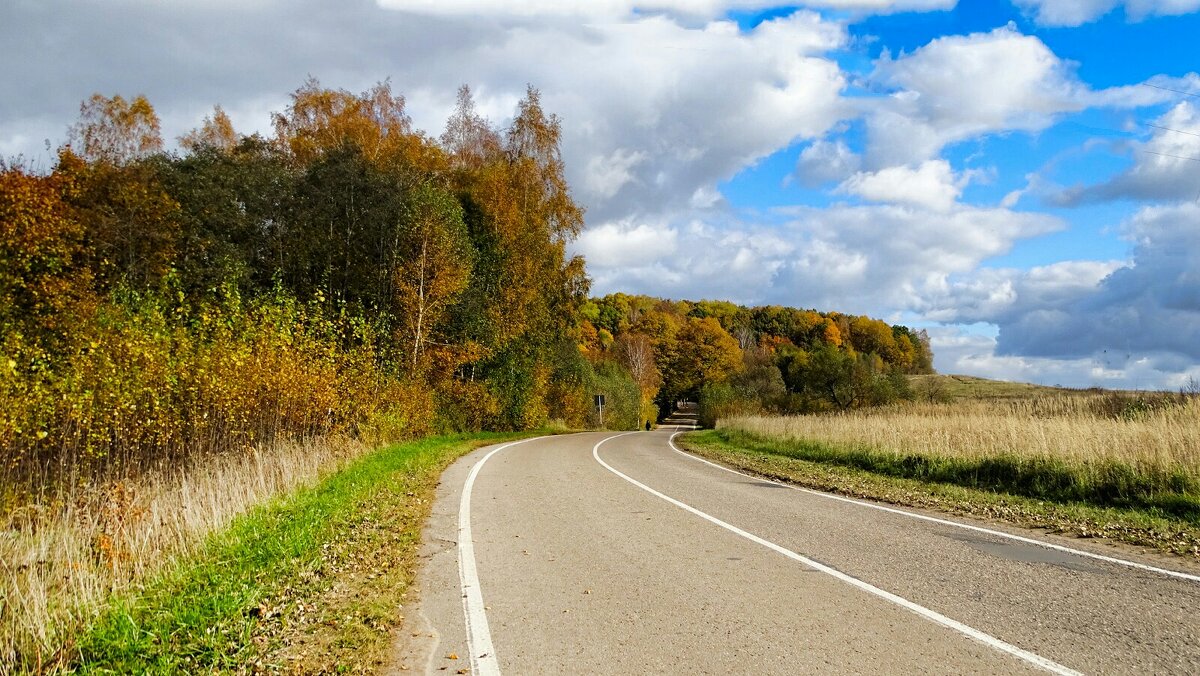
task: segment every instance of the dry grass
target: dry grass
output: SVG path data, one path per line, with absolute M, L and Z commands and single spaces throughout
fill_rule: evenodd
M 288 442 L 238 455 L 218 456 L 198 464 L 128 482 L 78 490 L 66 500 L 51 504 L 33 504 L 12 512 L 0 536 L 0 674 L 20 665 L 40 671 L 40 665 L 60 664 L 73 635 L 94 618 L 101 603 L 115 593 L 135 588 L 152 573 L 197 550 L 208 534 L 228 524 L 236 516 L 339 469 L 368 450 L 366 445 L 353 441 L 324 439 L 310 442 Z
M 736 430 L 772 439 L 809 440 L 844 445 L 864 446 L 898 453 L 979 460 L 1000 455 L 1056 460 L 1082 465 L 1111 462 L 1167 474 L 1179 471 L 1200 479 L 1200 399 L 1124 417 L 1102 415 L 1101 397 L 1065 396 L 1003 402 L 972 401 L 953 404 L 914 404 L 836 414 L 780 417 L 755 416 L 722 420 L 718 428 Z
M 1097 390 L 1076 389 L 1046 386 L 1019 382 L 994 380 L 972 376 L 947 374 L 922 374 L 909 376 L 909 382 L 918 399 L 944 402 L 966 400 L 1009 400 L 1028 399 L 1038 397 L 1094 397 Z

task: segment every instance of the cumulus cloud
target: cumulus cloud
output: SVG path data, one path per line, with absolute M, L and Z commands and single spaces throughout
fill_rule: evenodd
M 921 307 L 921 299 L 937 291 L 948 276 L 972 271 L 985 259 L 1008 252 L 1017 240 L 1061 230 L 1063 223 L 1052 216 L 1001 209 L 960 206 L 944 211 L 900 205 L 853 206 L 840 205 L 825 209 L 803 208 L 789 210 L 792 220 L 784 225 L 799 254 L 786 261 L 777 276 L 770 301 L 799 303 L 804 306 L 833 307 L 878 314 Z
M 945 211 L 909 206 L 885 205 L 861 206 L 837 205 L 826 209 L 800 207 L 778 210 L 776 222 L 708 222 L 696 218 L 675 226 L 667 222 L 612 223 L 596 227 L 594 238 L 586 232 L 576 248 L 588 258 L 596 292 L 630 291 L 663 294 L 664 290 L 688 297 L 726 298 L 751 303 L 776 303 L 884 315 L 900 309 L 929 310 L 923 299 L 941 294 L 948 277 L 972 272 L 982 260 L 1007 252 L 1015 241 L 1061 229 L 1064 225 L 1053 217 L 1002 209 L 959 206 Z M 629 256 L 611 255 L 612 247 L 620 247 Z
M 571 182 L 594 223 L 640 214 L 655 215 L 685 209 L 745 166 L 799 139 L 818 138 L 849 112 L 840 94 L 846 77 L 828 53 L 847 44 L 846 25 L 803 9 L 744 30 L 727 19 L 688 24 L 669 15 L 635 15 L 622 20 L 587 22 L 567 19 L 517 22 L 481 19 L 479 14 L 435 13 L 383 9 L 369 1 L 334 5 L 314 0 L 264 0 L 234 7 L 195 2 L 166 4 L 135 0 L 113 3 L 72 3 L 49 0 L 6 8 L 0 38 L 15 57 L 0 61 L 0 79 L 13 84 L 0 101 L 0 149 L 19 152 L 31 138 L 61 141 L 82 100 L 92 92 L 146 94 L 164 119 L 164 136 L 172 139 L 197 124 L 216 102 L 232 113 L 239 131 L 269 131 L 269 112 L 287 106 L 287 95 L 311 73 L 327 85 L 360 91 L 390 76 L 395 89 L 405 95 L 416 124 L 435 135 L 441 131 L 460 83 L 474 86 L 482 112 L 502 124 L 529 82 L 542 89 L 544 106 L 564 119 L 563 151 Z M 854 6 L 911 7 L 939 4 L 858 2 Z M 489 3 L 486 15 L 520 3 Z M 40 58 L 51 48 L 56 59 Z
M 886 54 L 876 63 L 872 80 L 892 92 L 884 101 L 868 100 L 867 114 L 869 139 L 868 159 L 875 168 L 933 159 L 948 143 L 1003 130 L 1039 131 L 1049 126 L 1058 114 L 1083 110 L 1091 90 L 1077 79 L 1069 65 L 1061 60 L 1037 37 L 1021 34 L 1010 25 L 987 33 L 938 38 L 912 53 L 893 58 Z
M 377 0 L 382 7 L 417 13 L 452 16 L 471 16 L 490 15 L 526 17 L 564 16 L 611 19 L 628 18 L 639 14 L 660 13 L 691 17 L 712 18 L 719 17 L 731 10 L 755 10 L 778 6 L 774 0 L 525 0 L 521 2 L 503 2 L 495 0 Z M 804 7 L 853 11 L 867 13 L 887 13 L 899 11 L 921 11 L 952 9 L 958 0 L 807 0 L 795 4 Z
M 1151 16 L 1169 16 L 1187 14 L 1200 9 L 1200 0 L 1015 0 L 1016 4 L 1031 14 L 1036 22 L 1045 26 L 1076 26 L 1096 20 L 1118 7 L 1123 5 L 1126 16 L 1131 20 L 1138 21 Z
M 1200 365 L 1186 364 L 1177 369 L 1170 369 L 1150 357 L 1125 354 L 1118 351 L 1102 352 L 1092 357 L 1067 359 L 998 354 L 996 337 L 978 331 L 976 326 L 947 326 L 930 328 L 931 343 L 935 357 L 935 368 L 940 372 L 1071 387 L 1100 387 L 1124 389 L 1177 389 L 1187 384 L 1190 377 L 1200 381 Z
M 998 334 L 986 357 L 998 369 L 1010 368 L 1024 360 L 1044 366 L 1051 360 L 1099 363 L 1127 382 L 1131 368 L 1139 371 L 1142 386 L 1172 386 L 1168 374 L 1180 374 L 1200 363 L 1200 227 L 1200 205 L 1190 203 L 1141 208 L 1123 227 L 1134 246 L 1130 261 L 1068 261 L 1029 270 L 981 270 L 945 285 L 940 296 L 928 295 L 924 317 L 950 323 L 986 322 L 998 327 Z M 972 372 L 982 374 L 980 362 Z
M 617 291 L 674 297 L 731 299 L 740 302 L 755 302 L 770 285 L 776 272 L 795 251 L 795 245 L 782 234 L 762 225 L 722 223 L 718 226 L 695 218 L 675 225 L 665 220 L 637 220 L 629 219 L 591 227 L 572 245 L 575 251 L 587 257 L 594 293 L 603 294 Z
M 1062 60 L 1036 36 L 1022 34 L 1011 24 L 989 32 L 940 37 L 912 52 L 893 56 L 884 51 L 866 82 L 887 96 L 853 99 L 866 123 L 867 143 L 863 164 L 869 169 L 903 166 L 938 158 L 946 145 L 987 135 L 1016 131 L 1039 133 L 1069 115 L 1091 108 L 1138 108 L 1178 100 L 1180 92 L 1200 91 L 1200 76 L 1194 73 L 1175 78 L 1158 75 L 1138 83 L 1095 90 L 1078 78 L 1073 62 Z
M 846 80 L 837 63 L 823 54 L 846 43 L 845 27 L 804 11 L 761 24 L 747 33 L 728 21 L 711 22 L 700 28 L 689 28 L 665 17 L 647 17 L 628 22 L 579 27 L 541 26 L 513 30 L 504 40 L 482 47 L 475 68 L 475 77 L 516 88 L 525 80 L 537 83 L 544 92 L 544 104 L 566 120 L 563 152 L 573 181 L 594 222 L 614 220 L 634 213 L 650 216 L 687 210 L 694 196 L 705 192 L 751 163 L 799 139 L 820 137 L 848 113 L 840 93 Z
M 1172 356 L 1193 362 L 1200 361 L 1200 227 L 1200 204 L 1184 204 L 1142 208 L 1124 227 L 1134 243 L 1132 260 L 1103 279 L 1092 292 L 1072 301 L 1034 309 L 1001 326 L 998 345 L 1002 353 L 1063 357 L 1087 356 L 1104 349 L 1119 348 L 1127 352 L 1154 355 L 1160 360 Z
M 833 141 L 822 139 L 811 144 L 801 152 L 797 162 L 796 173 L 800 181 L 806 185 L 816 186 L 835 181 L 841 181 L 858 171 L 861 165 L 861 158 L 855 153 L 840 139 Z
M 589 191 L 605 199 L 610 198 L 614 195 L 627 183 L 633 179 L 632 169 L 646 160 L 647 156 L 645 152 L 620 148 L 607 156 L 594 156 L 589 160 L 585 175 L 586 186 Z
M 678 229 L 659 223 L 634 223 L 631 219 L 591 227 L 583 232 L 574 245 L 586 254 L 589 264 L 595 268 L 620 268 L 626 266 L 641 266 L 655 263 L 662 259 L 668 259 L 675 255 L 678 249 Z
M 1133 154 L 1133 164 L 1126 170 L 1109 180 L 1096 185 L 1072 188 L 1049 196 L 1053 203 L 1069 206 L 1081 203 L 1117 199 L 1158 200 L 1195 199 L 1200 195 L 1200 112 L 1194 104 L 1185 101 L 1176 105 L 1153 123 L 1151 137 L 1145 142 L 1128 144 Z
M 921 313 L 925 318 L 954 324 L 982 322 L 1001 325 L 1016 321 L 1029 312 L 1058 308 L 1077 301 L 1095 292 L 1102 280 L 1127 263 L 1123 261 L 1065 261 L 1023 270 L 1011 268 L 981 268 L 964 277 L 942 280 L 937 286 L 931 285 L 921 300 Z
M 969 172 L 957 176 L 946 160 L 930 160 L 915 166 L 905 166 L 889 167 L 876 172 L 858 172 L 846 180 L 837 188 L 837 192 L 856 195 L 870 201 L 913 205 L 944 213 L 954 207 L 964 187 L 969 183 L 971 176 Z

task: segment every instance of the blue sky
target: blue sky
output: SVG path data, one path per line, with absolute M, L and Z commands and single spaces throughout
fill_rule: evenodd
M 389 77 L 420 129 L 439 135 L 459 84 L 471 84 L 480 109 L 502 128 L 528 83 L 541 89 L 544 105 L 563 119 L 563 155 L 576 198 L 587 207 L 587 228 L 572 248 L 588 257 L 595 293 L 623 291 L 678 298 L 717 298 L 868 314 L 929 330 L 939 371 L 1053 384 L 1170 389 L 1200 376 L 1200 160 L 1200 123 L 1200 60 L 1190 46 L 1200 31 L 1200 0 L 820 0 L 781 6 L 766 0 L 349 0 L 257 0 L 237 3 L 220 0 L 45 0 L 0 6 L 0 35 L 11 57 L 0 63 L 0 153 L 46 166 L 83 100 L 93 92 L 147 95 L 158 110 L 168 139 L 187 132 L 219 103 L 242 132 L 270 132 L 270 116 L 310 74 L 330 86 L 360 91 Z

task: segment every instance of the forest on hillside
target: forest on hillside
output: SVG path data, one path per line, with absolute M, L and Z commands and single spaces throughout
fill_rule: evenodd
M 530 87 L 504 130 L 478 115 L 467 87 L 439 138 L 414 128 L 401 97 L 386 82 L 360 93 L 326 88 L 311 79 L 293 93 L 287 109 L 274 115 L 273 135 L 240 135 L 220 107 L 167 152 L 154 108 L 146 98 L 96 95 L 84 102 L 52 169 L 39 172 L 11 159 L 0 165 L 0 468 L 9 506 L 61 486 L 126 476 L 215 454 L 249 451 L 281 439 L 344 434 L 373 443 L 440 432 L 531 429 L 555 421 L 574 429 L 598 424 L 591 397 L 603 392 L 611 403 L 605 424 L 630 429 L 662 414 L 678 399 L 699 398 L 709 412 L 759 410 L 802 412 L 858 407 L 905 396 L 903 374 L 931 370 L 925 335 L 868 318 L 776 307 L 746 308 L 723 302 L 678 302 L 618 294 L 591 300 L 584 261 L 567 253 L 585 218 L 565 179 L 558 117 L 543 111 L 538 91 Z
M 906 374 L 932 373 L 932 354 L 927 333 L 868 317 L 776 306 L 745 307 L 726 301 L 675 301 L 618 293 L 589 301 L 580 308 L 580 348 L 592 361 L 615 360 L 637 383 L 641 397 L 639 403 L 642 419 L 665 416 L 679 400 L 699 401 L 702 424 L 712 425 L 718 417 L 756 413 L 812 413 L 885 404 L 913 397 Z

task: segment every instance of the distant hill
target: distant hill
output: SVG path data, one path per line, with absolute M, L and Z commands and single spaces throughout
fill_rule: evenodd
M 966 375 L 921 374 L 907 376 L 918 398 L 924 399 L 931 398 L 947 401 L 974 400 L 1015 400 L 1047 395 L 1066 396 L 1093 396 L 1097 394 L 1115 391 L 1098 388 L 1069 388 L 1057 386 L 1045 386 L 1028 383 L 996 380 Z

